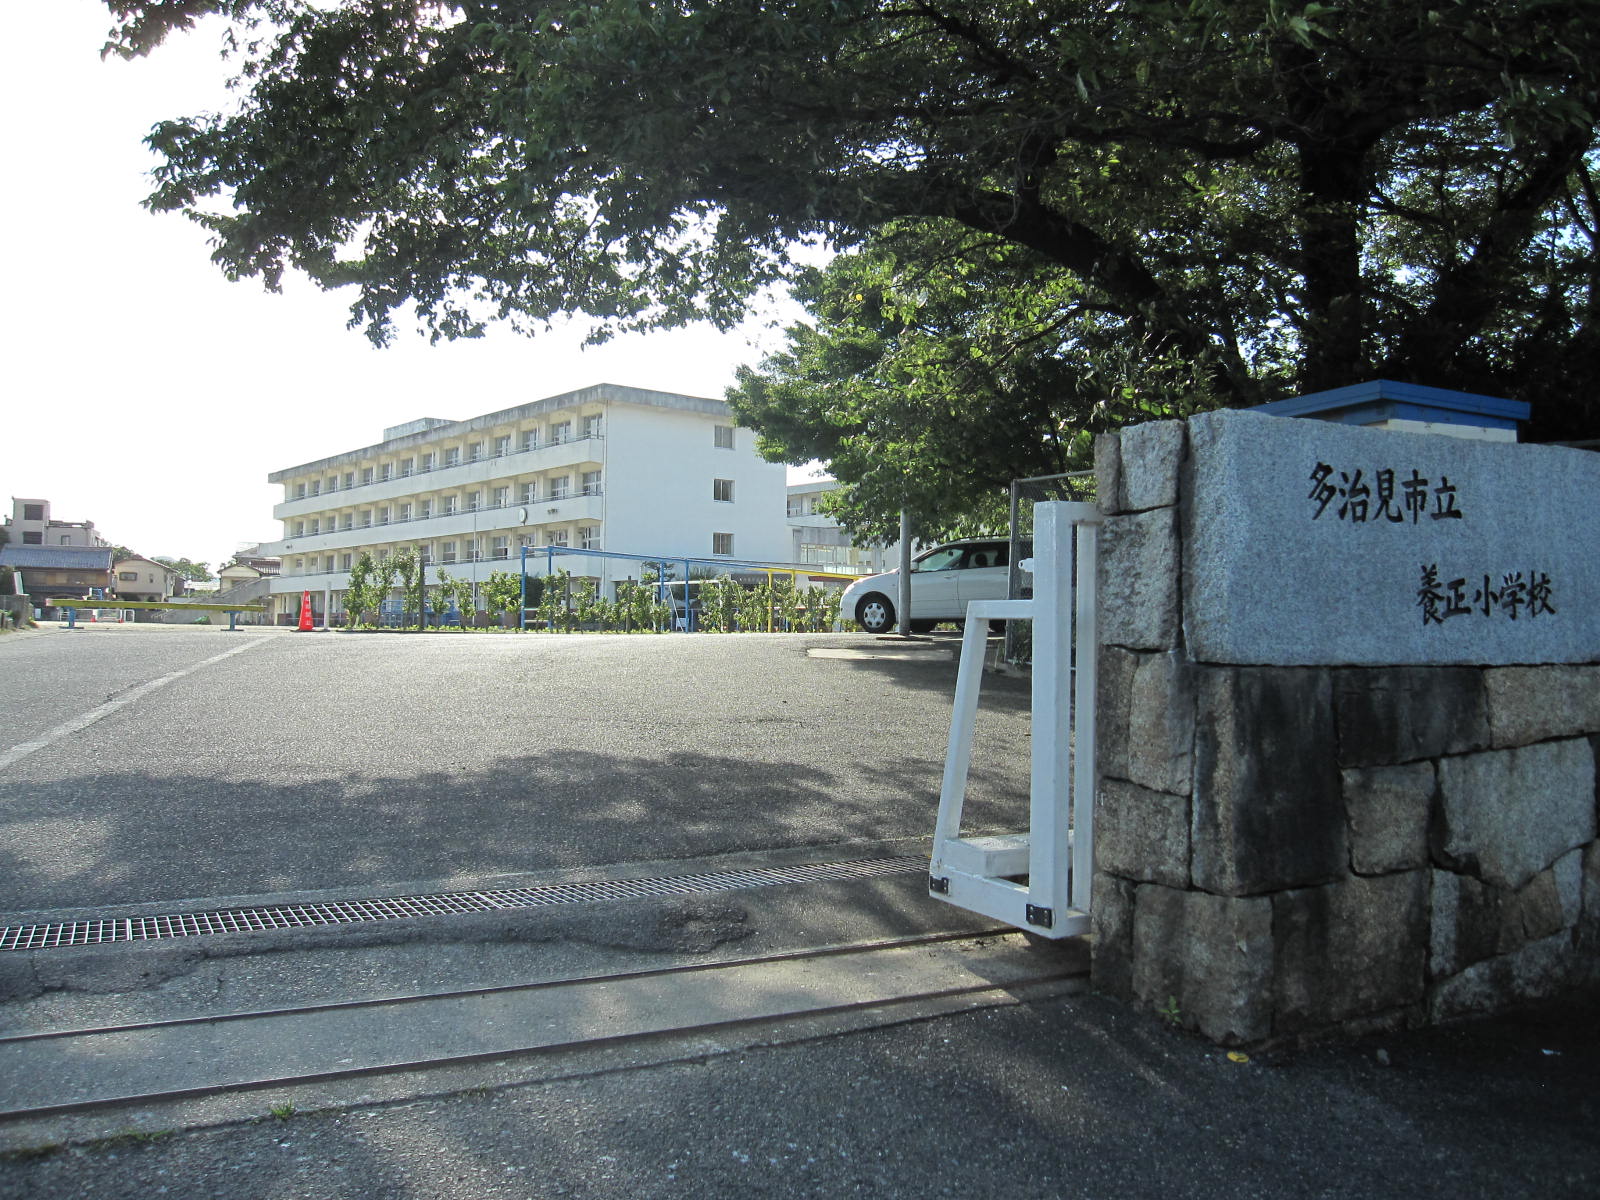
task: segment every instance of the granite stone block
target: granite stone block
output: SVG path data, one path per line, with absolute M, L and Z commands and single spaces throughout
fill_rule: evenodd
M 1153 790 L 1187 795 L 1192 789 L 1192 771 L 1195 722 L 1194 670 L 1178 650 L 1141 656 L 1133 679 L 1129 720 L 1127 778 Z
M 1107 516 L 1117 515 L 1128 511 L 1123 492 L 1121 454 L 1121 433 L 1099 433 L 1094 440 L 1094 469 L 1096 481 L 1096 492 L 1102 513 Z
M 1493 747 L 1512 747 L 1555 738 L 1587 735 L 1600 731 L 1600 665 L 1543 665 L 1493 668 L 1485 672 L 1485 687 Z
M 1192 480 L 1185 551 L 1184 626 L 1190 652 L 1197 661 L 1265 665 L 1488 665 L 1600 662 L 1600 554 L 1588 553 L 1573 524 L 1600 493 L 1600 455 L 1561 447 L 1488 442 L 1230 410 L 1197 415 L 1189 420 L 1188 470 Z
M 1482 671 L 1470 668 L 1396 667 L 1335 671 L 1334 681 L 1340 763 L 1347 766 L 1374 766 L 1401 763 L 1488 748 L 1491 739 Z
M 1185 889 L 1189 882 L 1189 797 L 1151 790 L 1126 781 L 1102 779 L 1095 820 L 1095 857 L 1097 870 L 1135 881 Z
M 1133 998 L 1134 883 L 1098 872 L 1093 879 L 1091 914 L 1091 984 L 1095 989 L 1125 1001 Z
M 1473 964 L 1457 974 L 1438 980 L 1428 989 L 1428 1018 L 1436 1023 L 1478 1013 L 1489 1013 L 1512 1004 L 1551 997 L 1574 981 L 1583 969 L 1576 959 L 1572 933 L 1564 931 L 1505 954 Z
M 1433 763 L 1423 762 L 1404 765 L 1347 769 L 1342 772 L 1343 791 L 1350 838 L 1351 866 L 1356 875 L 1376 875 L 1424 867 L 1428 861 L 1428 828 L 1436 781 Z
M 1134 991 L 1140 1002 L 1157 1011 L 1175 1004 L 1178 1022 L 1223 1045 L 1253 1042 L 1269 1036 L 1271 1029 L 1272 907 L 1268 897 L 1234 898 L 1169 889 L 1158 885 L 1140 885 L 1135 894 Z
M 1101 646 L 1098 655 L 1097 693 L 1095 714 L 1096 730 L 1097 767 L 1102 778 L 1127 778 L 1129 771 L 1129 739 L 1133 682 L 1139 659 L 1138 655 L 1114 646 Z
M 1427 954 L 1426 914 L 1427 872 L 1413 871 L 1373 878 L 1354 878 L 1321 887 L 1287 891 L 1272 895 L 1274 1032 L 1289 1033 L 1322 1029 L 1420 1002 L 1424 993 L 1424 967 Z
M 1180 558 L 1177 509 L 1165 508 L 1108 518 L 1103 526 L 1099 563 L 1099 635 L 1102 643 L 1137 650 L 1167 650 L 1177 645 L 1179 629 Z
M 1576 926 L 1582 918 L 1583 907 L 1584 856 L 1586 848 L 1577 848 L 1557 860 L 1551 869 L 1560 904 L 1562 927 Z
M 1138 511 L 1174 505 L 1179 501 L 1179 474 L 1186 441 L 1186 427 L 1183 421 L 1167 420 L 1126 427 L 1121 432 L 1120 450 L 1122 497 L 1128 509 Z
M 1325 671 L 1262 668 L 1214 668 L 1196 671 L 1197 718 L 1191 871 L 1195 886 L 1223 895 L 1240 896 L 1331 882 L 1348 874 L 1349 854 L 1340 776 L 1332 741 L 1332 681 Z
M 1439 763 L 1440 805 L 1431 840 L 1435 862 L 1504 888 L 1518 889 L 1565 854 L 1595 838 L 1595 760 L 1588 739 L 1580 738 L 1446 758 Z

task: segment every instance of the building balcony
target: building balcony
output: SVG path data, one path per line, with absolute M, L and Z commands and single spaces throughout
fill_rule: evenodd
M 593 464 L 599 467 L 604 435 L 578 436 L 559 442 L 548 443 L 530 450 L 514 450 L 502 455 L 490 455 L 448 466 L 440 464 L 426 470 L 415 470 L 404 476 L 397 471 L 386 480 L 378 479 L 349 488 L 323 489 L 319 494 L 293 498 L 275 505 L 273 512 L 275 519 L 292 519 L 348 506 L 367 506 L 421 493 L 485 485 L 504 477 Z
M 596 524 L 602 520 L 603 496 L 598 490 L 589 493 L 487 506 L 452 513 L 361 525 L 290 537 L 270 545 L 273 554 L 278 557 L 332 553 L 364 545 L 380 545 L 512 533 L 532 527 L 573 522 Z

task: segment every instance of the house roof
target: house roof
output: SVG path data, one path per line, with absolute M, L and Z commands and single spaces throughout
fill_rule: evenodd
M 22 568 L 61 568 L 87 570 L 110 570 L 112 561 L 111 547 L 52 547 L 20 544 L 8 544 L 0 549 L 0 565 Z
M 145 564 L 156 569 L 165 571 L 171 574 L 182 574 L 174 568 L 167 564 L 155 560 L 142 557 L 134 557 L 117 561 L 115 566 L 119 568 L 133 564 Z

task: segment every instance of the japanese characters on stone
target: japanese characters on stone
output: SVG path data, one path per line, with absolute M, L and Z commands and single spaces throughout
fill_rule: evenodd
M 1319 461 L 1309 476 L 1313 486 L 1307 498 L 1316 505 L 1312 520 L 1320 519 L 1332 506 L 1335 519 L 1355 524 L 1420 522 L 1425 516 L 1433 521 L 1463 518 L 1454 484 L 1442 474 L 1436 484 L 1413 467 L 1408 477 L 1401 477 L 1393 467 L 1376 470 L 1369 481 L 1362 468 L 1340 470 Z

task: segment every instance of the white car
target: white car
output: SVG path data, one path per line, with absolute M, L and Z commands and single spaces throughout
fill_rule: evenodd
M 916 556 L 911 565 L 911 629 L 924 632 L 940 622 L 963 622 L 969 601 L 1007 599 L 1009 583 L 1010 544 L 1007 539 L 970 539 L 939 545 Z M 841 597 L 841 616 L 854 619 L 864 631 L 875 634 L 889 632 L 896 628 L 900 575 L 895 571 L 863 578 L 848 586 Z

